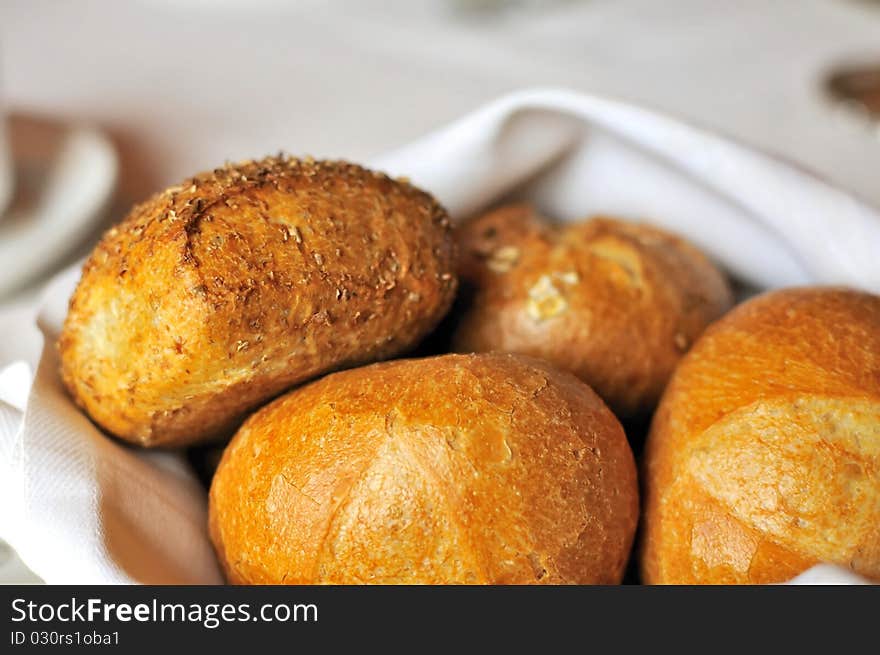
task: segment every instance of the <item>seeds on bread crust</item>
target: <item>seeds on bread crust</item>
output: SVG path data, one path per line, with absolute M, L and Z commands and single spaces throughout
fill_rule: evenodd
M 74 398 L 100 426 L 121 437 L 145 445 L 181 445 L 229 433 L 247 411 L 295 384 L 334 369 L 388 357 L 414 345 L 446 313 L 456 290 L 454 250 L 447 212 L 426 192 L 354 164 L 277 156 L 216 168 L 168 189 L 135 207 L 126 219 L 106 233 L 86 263 L 60 339 L 63 379 Z

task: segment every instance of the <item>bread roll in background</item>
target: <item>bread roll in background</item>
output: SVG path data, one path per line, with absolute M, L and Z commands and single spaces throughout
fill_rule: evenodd
M 880 581 L 880 297 L 843 289 L 805 288 L 772 292 L 746 302 L 710 328 L 682 362 L 665 393 L 653 423 L 646 450 L 644 486 L 646 494 L 641 565 L 645 583 L 768 583 L 788 580 L 820 561 L 837 564 Z
M 461 257 L 460 272 L 469 297 L 453 339 L 453 349 L 459 352 L 508 351 L 541 357 L 572 372 L 593 388 L 624 419 L 651 412 L 678 361 L 708 324 L 722 315 L 732 304 L 732 295 L 724 277 L 701 253 L 681 239 L 651 226 L 604 218 L 558 226 L 550 224 L 527 205 L 513 205 L 488 213 L 458 228 Z
M 455 294 L 454 247 L 446 212 L 431 196 L 409 185 L 349 163 L 274 157 L 221 168 L 197 176 L 138 205 L 120 225 L 107 232 L 86 263 L 59 340 L 63 380 L 75 400 L 103 429 L 143 446 L 178 446 L 229 434 L 248 411 L 295 384 L 328 371 L 394 355 L 415 345 L 445 314 Z
M 622 428 L 603 402 L 577 378 L 537 360 L 500 353 L 394 361 L 332 374 L 281 397 L 249 418 L 229 445 L 214 478 L 210 494 L 210 532 L 225 573 L 232 583 L 495 583 L 503 584 L 618 583 L 623 575 L 637 521 L 638 501 L 634 462 Z

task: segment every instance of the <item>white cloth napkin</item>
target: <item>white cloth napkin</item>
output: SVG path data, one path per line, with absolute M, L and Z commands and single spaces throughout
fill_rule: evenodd
M 529 197 L 552 216 L 573 219 L 597 212 L 649 220 L 688 236 L 742 281 L 758 289 L 801 283 L 840 283 L 880 293 L 880 214 L 859 200 L 790 165 L 723 138 L 627 104 L 558 90 L 531 90 L 507 96 L 410 145 L 375 160 L 370 164 L 432 191 L 458 219 L 505 197 Z M 9 351 L 9 344 L 45 341 L 29 394 L 29 368 L 21 362 L 0 372 L 0 530 L 29 567 L 49 583 L 215 583 L 221 580 L 206 533 L 206 496 L 178 454 L 137 451 L 105 436 L 71 403 L 59 381 L 55 341 L 79 272 L 72 269 L 58 276 L 47 288 L 37 322 L 0 320 L 0 356 Z M 857 578 L 834 567 L 821 566 L 794 580 L 809 583 L 852 583 Z

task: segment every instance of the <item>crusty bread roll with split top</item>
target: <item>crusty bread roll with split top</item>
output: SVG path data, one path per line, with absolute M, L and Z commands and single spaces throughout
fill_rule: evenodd
M 213 480 L 210 496 L 210 533 L 229 582 L 258 584 L 365 583 L 579 584 L 618 583 L 623 575 L 638 517 L 638 495 L 634 461 L 621 426 L 601 400 L 578 379 L 539 360 L 501 353 L 393 361 L 332 374 L 280 397 L 247 420 L 228 447 Z
M 621 418 L 649 415 L 679 360 L 707 325 L 730 308 L 733 296 L 724 277 L 706 257 L 682 239 L 652 226 L 605 218 L 553 225 L 527 205 L 514 205 L 495 210 L 463 225 L 457 232 L 461 253 L 460 275 L 469 298 L 452 341 L 457 352 L 509 351 L 541 357 L 577 375 L 594 389 Z
M 787 581 L 820 561 L 841 565 L 863 576 L 880 580 L 880 297 L 836 288 L 804 288 L 771 292 L 744 303 L 707 330 L 678 368 L 655 415 L 644 462 L 646 500 L 641 563 L 645 583 L 766 583 Z

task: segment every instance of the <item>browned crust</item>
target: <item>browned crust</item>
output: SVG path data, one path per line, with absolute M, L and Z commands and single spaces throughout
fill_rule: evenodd
M 634 460 L 619 422 L 587 385 L 541 361 L 512 355 L 490 354 L 393 361 L 333 374 L 285 395 L 249 418 L 229 445 L 213 481 L 210 497 L 210 533 L 229 581 L 236 583 L 501 583 L 517 584 L 616 583 L 621 579 L 637 521 L 638 499 Z
M 120 225 L 107 232 L 85 265 L 59 342 L 63 380 L 77 403 L 104 429 L 141 445 L 181 445 L 229 433 L 247 411 L 297 383 L 330 370 L 391 356 L 415 344 L 446 312 L 455 293 L 454 248 L 446 212 L 432 197 L 408 184 L 350 163 L 293 159 L 281 156 L 227 166 L 203 173 L 138 205 Z
M 464 225 L 457 233 L 462 253 L 461 280 L 475 289 L 473 300 L 463 315 L 454 338 L 454 349 L 459 352 L 500 350 L 542 357 L 572 372 L 593 387 L 620 416 L 650 412 L 681 357 L 707 325 L 728 310 L 733 299 L 725 278 L 701 253 L 681 239 L 653 227 L 605 218 L 558 226 L 550 224 L 526 204 L 498 209 Z
M 645 457 L 646 508 L 641 561 L 644 580 L 649 583 L 763 583 L 785 581 L 821 560 L 844 565 L 863 575 L 880 579 L 880 297 L 843 289 L 804 288 L 772 292 L 746 302 L 707 330 L 676 371 L 654 419 Z

